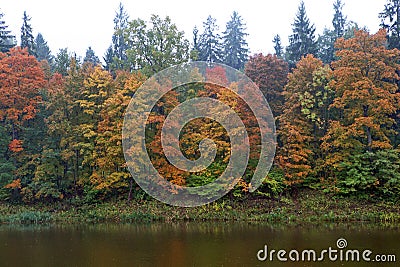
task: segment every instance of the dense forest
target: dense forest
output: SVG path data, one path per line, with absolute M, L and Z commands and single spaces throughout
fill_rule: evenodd
M 75 201 L 89 203 L 112 198 L 141 199 L 148 197 L 137 185 L 127 169 L 122 148 L 122 128 L 125 111 L 134 93 L 148 77 L 170 66 L 191 61 L 207 61 L 209 65 L 206 75 L 213 75 L 223 80 L 230 80 L 227 75 L 212 63 L 222 63 L 242 71 L 256 83 L 269 103 L 275 117 L 278 141 L 274 165 L 260 188 L 253 194 L 269 198 L 286 192 L 295 194 L 301 187 L 344 195 L 352 195 L 362 198 L 399 199 L 400 193 L 400 0 L 390 0 L 377 14 L 381 20 L 381 30 L 373 34 L 348 20 L 342 10 L 344 2 L 336 0 L 333 7 L 332 25 L 316 37 L 315 27 L 309 19 L 303 1 L 299 5 L 287 47 L 282 47 L 280 34 L 273 38 L 275 54 L 250 54 L 246 39 L 246 25 L 238 12 L 233 12 L 223 32 L 219 32 L 215 18 L 209 16 L 202 26 L 193 28 L 193 40 L 189 41 L 169 17 L 150 16 L 149 20 L 131 19 L 122 4 L 118 7 L 114 20 L 114 33 L 111 38 L 111 44 L 101 60 L 89 46 L 83 60 L 66 48 L 53 55 L 42 34 L 33 37 L 29 14 L 24 12 L 19 46 L 0 13 L 0 199 L 5 202 Z M 257 162 L 259 138 L 253 116 L 245 103 L 222 88 L 192 83 L 183 93 L 177 91 L 164 97 L 154 110 L 153 119 L 148 121 L 148 150 L 157 169 L 168 179 L 179 185 L 194 186 L 203 185 L 217 178 L 223 171 L 229 158 L 229 140 L 222 126 L 209 119 L 200 119 L 186 126 L 180 140 L 183 151 L 188 158 L 195 159 L 198 155 L 198 143 L 207 136 L 217 141 L 218 151 L 215 162 L 206 170 L 198 173 L 188 173 L 172 168 L 160 149 L 159 131 L 168 112 L 180 102 L 191 97 L 200 96 L 214 97 L 235 107 L 245 123 L 251 137 L 252 152 L 245 175 L 229 196 L 239 200 L 249 195 L 250 180 Z

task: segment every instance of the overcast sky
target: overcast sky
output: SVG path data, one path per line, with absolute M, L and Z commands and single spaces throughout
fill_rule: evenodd
M 202 30 L 202 23 L 210 15 L 217 19 L 221 31 L 225 30 L 225 25 L 234 10 L 239 12 L 247 26 L 248 42 L 251 53 L 273 53 L 272 39 L 276 34 L 280 34 L 284 45 L 288 44 L 288 37 L 292 31 L 292 25 L 300 0 L 232 0 L 228 1 L 210 0 L 193 1 L 167 0 L 151 0 L 147 1 L 129 0 L 108 0 L 104 1 L 88 0 L 53 1 L 49 0 L 3 0 L 0 6 L 0 12 L 4 13 L 4 19 L 20 44 L 20 29 L 22 25 L 22 17 L 25 9 L 31 18 L 31 23 L 35 37 L 39 31 L 44 36 L 53 54 L 57 54 L 58 50 L 65 47 L 83 57 L 88 46 L 92 47 L 101 60 L 110 43 L 113 30 L 113 20 L 120 1 L 124 5 L 131 19 L 138 18 L 149 20 L 151 14 L 156 14 L 163 17 L 168 15 L 181 31 L 185 32 L 187 38 L 192 42 L 192 28 L 197 25 Z M 377 14 L 383 10 L 386 0 L 342 0 L 345 4 L 343 11 L 349 20 L 355 21 L 361 26 L 365 26 L 372 32 L 376 32 L 379 28 L 380 21 Z M 325 26 L 331 27 L 333 15 L 333 0 L 304 0 L 308 17 L 315 24 L 318 34 L 322 32 Z

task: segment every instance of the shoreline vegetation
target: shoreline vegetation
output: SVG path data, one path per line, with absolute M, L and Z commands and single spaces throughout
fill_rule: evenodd
M 285 196 L 275 199 L 269 199 L 253 197 L 240 201 L 225 197 L 215 202 L 203 206 L 191 208 L 174 207 L 152 199 L 147 200 L 127 202 L 126 200 L 116 200 L 93 204 L 74 204 L 66 202 L 58 202 L 50 204 L 29 205 L 4 203 L 0 203 L 0 225 L 47 224 L 54 223 L 58 224 L 83 223 L 123 223 L 182 222 L 238 222 L 261 223 L 307 224 L 324 223 L 351 223 L 356 222 L 386 224 L 400 223 L 400 201 L 390 202 L 381 199 L 373 200 L 363 200 L 350 197 L 340 197 L 308 189 L 301 189 L 296 197 Z

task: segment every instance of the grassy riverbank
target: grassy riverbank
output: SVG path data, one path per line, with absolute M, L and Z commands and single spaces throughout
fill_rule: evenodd
M 351 198 L 344 198 L 309 190 L 302 190 L 296 198 L 288 196 L 273 200 L 269 199 L 251 198 L 241 201 L 232 201 L 226 198 L 204 206 L 192 208 L 173 207 L 154 200 L 127 203 L 126 201 L 112 201 L 96 204 L 73 205 L 65 203 L 27 205 L 15 204 L 0 204 L 0 224 L 31 224 L 54 223 L 100 223 L 104 222 L 125 223 L 129 222 L 178 221 L 238 221 L 261 222 L 307 223 L 330 222 L 355 222 L 359 221 L 385 223 L 400 222 L 400 201 L 394 202 L 388 202 L 381 200 L 368 201 Z

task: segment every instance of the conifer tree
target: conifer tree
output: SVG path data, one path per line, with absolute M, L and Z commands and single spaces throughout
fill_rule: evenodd
M 30 23 L 31 17 L 28 16 L 26 12 L 27 11 L 24 11 L 23 18 L 23 24 L 21 28 L 21 47 L 23 48 L 27 48 L 30 55 L 35 55 L 36 52 L 35 49 L 34 37 L 32 32 L 32 28 Z
M 36 53 L 36 57 L 38 61 L 47 60 L 49 64 L 51 64 L 53 60 L 53 56 L 52 55 L 49 47 L 47 43 L 40 32 L 38 34 L 35 40 Z
M 381 19 L 381 26 L 387 30 L 388 34 L 389 49 L 390 48 L 396 48 L 400 49 L 400 0 L 388 0 L 387 4 L 385 6 L 384 11 L 383 11 L 378 15 Z
M 245 31 L 245 25 L 242 20 L 241 16 L 235 11 L 234 11 L 231 17 L 231 19 L 226 25 L 226 29 L 223 35 L 223 51 L 224 59 L 223 63 L 236 69 L 243 69 L 244 65 L 247 60 L 249 51 L 247 42 L 246 42 L 245 38 L 248 34 Z
M 200 37 L 200 41 L 199 48 L 200 48 L 199 55 L 199 60 L 209 62 L 207 63 L 222 62 L 222 57 L 221 40 L 219 34 L 215 31 L 218 31 L 218 27 L 216 23 L 216 19 L 215 19 L 210 16 L 209 15 L 207 19 L 203 24 L 203 32 Z
M 283 56 L 283 47 L 281 43 L 281 39 L 279 34 L 278 34 L 274 37 L 273 41 L 274 45 L 275 54 L 278 58 L 282 58 Z
M 6 25 L 4 20 L 2 19 L 4 15 L 3 13 L 0 13 L 0 52 L 6 52 L 11 48 L 15 46 L 15 36 L 11 35 L 11 31 L 8 30 L 8 25 Z
M 297 15 L 293 24 L 293 34 L 289 38 L 289 45 L 287 48 L 287 60 L 292 68 L 300 59 L 308 54 L 316 55 L 317 49 L 317 43 L 315 39 L 315 25 L 311 24 L 309 18 L 307 17 L 305 5 L 303 1 L 302 1 L 299 6 Z

